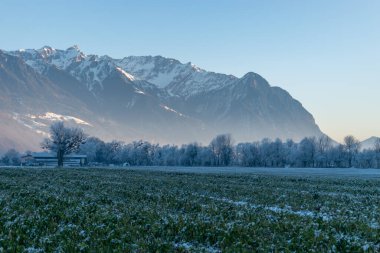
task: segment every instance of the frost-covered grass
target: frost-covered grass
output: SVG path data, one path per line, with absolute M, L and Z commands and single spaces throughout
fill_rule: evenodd
M 285 176 L 245 174 L 200 174 L 114 169 L 0 169 L 0 251 L 37 252 L 71 252 L 75 251 L 94 252 L 157 252 L 192 252 L 296 252 L 302 251 L 317 252 L 380 252 L 380 179 Z

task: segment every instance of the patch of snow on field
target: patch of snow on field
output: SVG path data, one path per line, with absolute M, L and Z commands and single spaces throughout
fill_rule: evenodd
M 30 253 L 36 253 L 45 252 L 43 249 L 39 248 L 29 247 L 30 248 L 26 248 L 25 251 L 25 252 Z
M 202 195 L 198 195 L 201 197 L 208 198 L 214 200 L 220 201 L 231 204 L 237 206 L 246 206 L 253 209 L 261 208 L 277 213 L 286 213 L 295 215 L 303 217 L 320 218 L 322 218 L 323 221 L 327 221 L 332 220 L 332 216 L 324 213 L 317 213 L 307 210 L 305 210 L 293 211 L 290 206 L 283 208 L 276 206 L 269 206 L 250 204 L 248 202 L 244 201 L 235 201 L 225 198 L 220 198 Z
M 370 228 L 375 229 L 380 229 L 380 226 L 378 222 L 373 220 L 369 225 Z
M 191 243 L 187 242 L 184 242 L 180 243 L 175 243 L 174 246 L 176 248 L 181 248 L 186 250 L 190 250 L 193 246 Z
M 187 251 L 195 250 L 198 251 L 212 253 L 219 253 L 222 251 L 220 250 L 210 246 L 206 247 L 197 247 L 191 243 L 189 242 L 182 242 L 180 243 L 174 243 L 174 247 L 177 249 L 179 249 Z
M 337 168 L 333 169 L 329 168 L 293 168 L 251 167 L 183 167 L 175 166 L 171 167 L 163 166 L 151 166 L 145 167 L 135 167 L 134 170 L 156 171 L 171 172 L 189 173 L 214 174 L 251 174 L 266 175 L 289 176 L 312 176 L 334 178 L 380 178 L 380 169 L 368 169 L 346 168 Z

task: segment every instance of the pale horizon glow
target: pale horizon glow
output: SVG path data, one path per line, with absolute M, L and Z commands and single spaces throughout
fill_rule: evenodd
M 380 119 L 377 115 L 380 107 L 380 31 L 380 1 L 374 0 L 359 1 L 355 0 L 317 1 L 283 1 L 279 0 L 261 1 L 238 0 L 234 1 L 220 0 L 164 1 L 89 1 L 5 0 L 0 2 L 0 9 L 4 11 L 0 17 L 0 27 L 2 34 L 0 49 L 9 50 L 37 48 L 47 45 L 60 49 L 65 49 L 75 44 L 86 54 L 108 55 L 115 58 L 120 58 L 131 55 L 159 55 L 177 59 L 185 63 L 190 61 L 205 70 L 234 75 L 240 77 L 251 71 L 258 73 L 268 80 L 272 86 L 279 86 L 286 90 L 312 114 L 322 131 L 337 141 L 342 141 L 345 136 L 351 134 L 361 140 L 374 136 L 380 136 Z

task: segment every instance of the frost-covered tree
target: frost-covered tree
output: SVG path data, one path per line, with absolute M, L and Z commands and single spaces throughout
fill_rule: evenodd
M 122 162 L 121 159 L 122 150 L 123 146 L 123 143 L 119 141 L 114 140 L 110 142 L 105 144 L 103 152 L 105 161 L 108 164 L 119 164 Z
M 362 168 L 372 168 L 376 167 L 376 158 L 374 150 L 370 149 L 369 150 L 365 150 L 361 152 L 358 153 L 355 160 L 356 162 L 356 166 Z
M 328 136 L 324 135 L 322 135 L 316 139 L 316 157 L 315 157 L 317 164 L 315 164 L 319 167 L 327 167 L 328 165 L 328 154 L 332 147 L 332 141 Z
M 293 140 L 289 139 L 284 144 L 284 157 L 286 165 L 287 166 L 295 166 L 296 164 L 297 153 L 298 145 Z
M 199 165 L 199 163 L 197 160 L 197 159 L 199 155 L 199 145 L 196 143 L 190 143 L 190 144 L 182 146 L 183 151 L 182 152 L 182 158 L 181 160 L 184 165 L 189 166 Z
M 62 167 L 63 165 L 64 156 L 75 152 L 79 150 L 80 146 L 85 143 L 87 137 L 83 130 L 79 128 L 73 128 L 65 127 L 64 122 L 59 121 L 54 123 L 50 127 L 50 138 L 47 138 L 42 142 L 41 147 L 44 149 L 56 152 L 58 161 L 58 167 Z
M 341 167 L 345 166 L 346 162 L 346 157 L 344 149 L 344 145 L 340 144 L 335 147 L 332 148 L 328 153 L 328 160 L 331 165 L 331 167 Z
M 270 160 L 271 166 L 276 167 L 280 167 L 284 166 L 285 161 L 284 156 L 284 151 L 283 144 L 281 140 L 277 138 L 274 142 L 271 143 L 270 148 L 271 153 Z
M 376 153 L 380 153 L 380 138 L 376 138 L 374 144 L 374 150 Z
M 376 163 L 375 167 L 380 168 L 380 138 L 376 138 L 374 145 L 374 154 Z
M 260 165 L 259 152 L 259 147 L 260 149 L 259 143 L 239 143 L 236 147 L 236 157 L 237 161 L 236 162 L 238 165 L 250 167 L 255 167 Z
M 217 136 L 211 141 L 210 146 L 215 157 L 215 164 L 213 165 L 222 166 L 228 166 L 230 163 L 233 156 L 233 142 L 232 138 L 230 134 L 223 134 Z
M 162 152 L 162 158 L 161 156 L 162 161 L 162 164 L 168 166 L 173 166 L 178 165 L 178 147 L 173 145 L 165 145 L 161 148 Z
M 20 156 L 19 152 L 18 152 L 14 149 L 10 149 L 4 154 L 1 160 L 5 165 L 20 165 L 21 161 L 20 160 Z
M 153 156 L 154 152 L 154 148 L 153 148 L 151 143 L 144 141 L 140 140 L 140 141 L 133 142 L 132 146 L 131 159 L 133 161 L 132 164 L 146 166 L 152 165 Z
M 103 141 L 98 138 L 94 137 L 89 137 L 84 144 L 81 145 L 79 150 L 81 154 L 83 154 L 87 155 L 87 160 L 90 162 L 104 162 L 104 156 L 102 152 L 103 148 L 106 145 Z
M 127 144 L 118 141 L 104 142 L 97 138 L 93 137 L 88 138 L 85 144 L 81 145 L 80 152 L 87 155 L 89 161 L 93 161 L 105 164 L 115 164 L 119 165 L 126 163 L 132 165 L 153 166 L 226 166 L 233 165 L 253 167 L 282 167 L 286 166 L 297 167 L 346 167 L 351 166 L 355 161 L 355 166 L 366 168 L 375 167 L 380 167 L 380 140 L 372 149 L 359 152 L 359 143 L 355 138 L 347 137 L 344 145 L 333 145 L 332 140 L 326 136 L 304 138 L 299 144 L 289 139 L 285 143 L 278 139 L 272 141 L 269 139 L 264 139 L 260 142 L 248 143 L 240 143 L 234 146 L 230 135 L 219 135 L 214 138 L 208 146 L 203 146 L 197 143 L 184 144 L 180 147 L 173 145 L 166 145 L 152 144 L 146 141 L 137 141 Z
M 352 167 L 352 163 L 355 156 L 359 151 L 360 147 L 360 143 L 354 136 L 350 135 L 344 138 L 344 145 L 345 151 L 347 155 L 348 165 L 348 167 Z
M 297 157 L 299 162 L 302 167 L 314 167 L 315 163 L 316 147 L 316 138 L 314 137 L 307 137 L 302 140 L 299 145 L 298 153 L 298 157 Z

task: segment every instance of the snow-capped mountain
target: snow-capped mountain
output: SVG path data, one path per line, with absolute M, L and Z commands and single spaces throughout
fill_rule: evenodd
M 297 140 L 306 136 L 313 136 L 322 134 L 311 115 L 285 91 L 277 87 L 271 87 L 265 79 L 254 73 L 249 73 L 241 78 L 233 76 L 206 71 L 190 63 L 184 64 L 177 60 L 158 56 L 131 56 L 120 59 L 114 59 L 108 56 L 87 55 L 76 46 L 63 50 L 46 46 L 40 49 L 30 49 L 7 52 L 0 50 L 0 108 L 2 113 L 17 124 L 25 128 L 37 139 L 47 133 L 49 122 L 62 119 L 72 124 L 86 123 L 81 125 L 90 134 L 98 136 L 107 140 L 116 139 L 127 141 L 141 139 L 166 143 L 181 143 L 193 141 L 208 143 L 216 134 L 231 133 L 237 141 L 254 141 L 265 137 L 274 138 L 292 138 Z
M 66 50 L 59 50 L 46 46 L 37 50 L 30 49 L 26 50 L 21 49 L 17 51 L 9 52 L 13 55 L 18 56 L 26 61 L 24 62 L 41 74 L 44 74 L 49 68 L 54 67 L 60 70 L 62 70 L 68 73 L 79 81 L 87 85 L 88 89 L 92 91 L 102 87 L 102 83 L 117 67 L 114 63 L 113 59 L 107 56 L 99 57 L 95 55 L 90 55 L 88 56 L 81 52 L 78 46 L 71 47 Z M 133 76 L 129 75 L 125 75 L 126 78 L 133 80 Z
M 161 56 L 140 56 L 142 57 L 132 56 L 126 57 L 122 59 L 113 59 L 107 56 L 87 55 L 80 51 L 78 46 L 71 47 L 66 50 L 59 50 L 46 46 L 37 50 L 21 50 L 10 52 L 11 54 L 23 58 L 25 62 L 37 71 L 43 74 L 49 67 L 53 66 L 61 70 L 68 72 L 78 80 L 87 84 L 90 91 L 94 90 L 98 88 L 103 88 L 102 83 L 113 71 L 117 70 L 127 79 L 131 81 L 144 80 L 152 84 L 163 91 L 167 91 L 171 95 L 182 97 L 186 97 L 226 87 L 230 85 L 238 79 L 234 76 L 205 71 L 190 63 L 182 64 L 178 60 L 165 58 Z M 149 85 L 145 84 L 150 89 Z
M 140 57 L 134 56 L 130 56 L 117 61 L 117 65 L 140 79 L 142 79 L 154 84 L 159 88 L 166 90 L 170 95 L 175 96 L 183 97 L 187 98 L 198 94 L 212 91 L 232 85 L 238 78 L 230 75 L 220 74 L 212 72 L 208 72 L 190 63 L 184 64 L 180 63 L 178 60 L 165 58 L 161 56 L 144 56 Z

